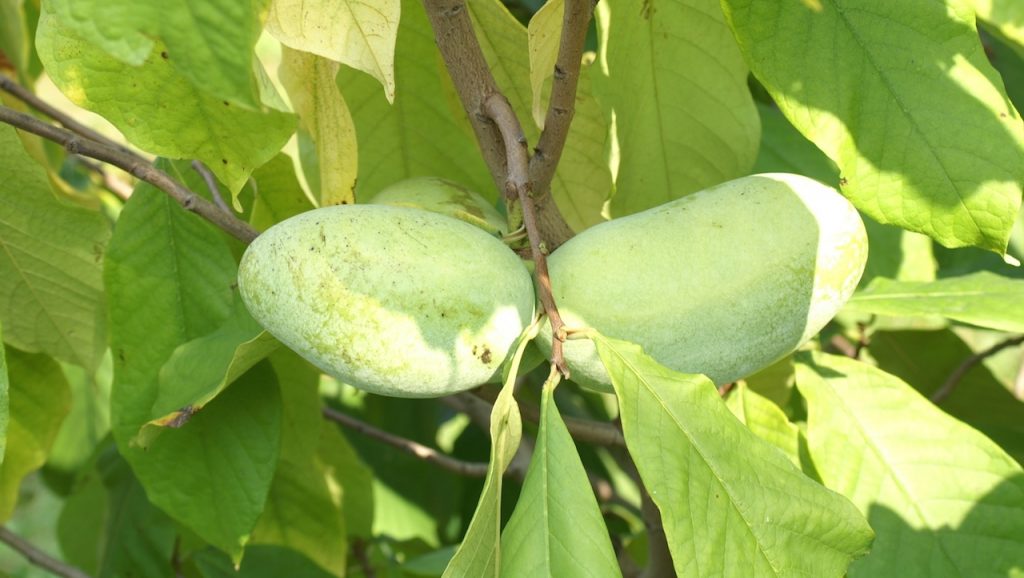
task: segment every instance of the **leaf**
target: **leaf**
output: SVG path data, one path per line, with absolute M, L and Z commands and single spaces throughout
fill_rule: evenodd
M 943 316 L 957 321 L 1009 332 L 1024 333 L 1024 280 L 1010 279 L 984 271 L 976 273 L 929 282 L 900 282 L 882 278 L 875 279 L 866 289 L 855 294 L 846 306 L 849 310 L 880 315 L 916 317 L 927 316 Z
M 553 397 L 556 381 L 549 380 L 542 392 L 540 426 L 533 455 L 517 505 L 501 537 L 501 576 L 622 576 L 603 518 L 576 447 L 559 413 Z
M 741 381 L 729 395 L 726 401 L 727 408 L 757 436 L 780 450 L 795 466 L 800 467 L 799 445 L 800 429 L 790 421 L 780 407 L 767 398 L 754 391 Z
M 391 106 L 381 97 L 378 83 L 364 74 L 342 68 L 336 79 L 355 124 L 359 147 L 359 179 L 357 189 L 357 200 L 367 199 L 396 181 L 415 176 L 435 176 L 450 179 L 474 190 L 492 201 L 497 199 L 497 191 L 482 158 L 436 47 L 422 3 L 416 0 L 402 0 L 402 15 L 395 52 L 395 75 L 397 84 L 403 87 Z
M 1024 57 L 1024 5 L 1015 0 L 973 0 L 972 2 L 979 18 L 985 20 L 997 34 L 1006 41 L 1020 54 Z
M 528 41 L 530 64 L 530 83 L 532 95 L 532 116 L 536 125 L 544 129 L 545 113 L 542 91 L 546 81 L 552 77 L 558 54 L 564 13 L 564 0 L 547 0 L 541 8 L 531 17 L 528 27 Z
M 613 217 L 635 213 L 748 173 L 756 158 L 760 126 L 746 80 L 748 71 L 724 18 L 718 0 L 652 1 L 640 3 L 628 0 L 615 0 L 598 4 L 596 11 L 599 41 L 598 58 L 602 77 L 595 87 L 596 96 L 614 118 L 613 149 L 618 151 L 616 189 L 610 208 Z
M 263 512 L 253 532 L 252 543 L 284 546 L 299 552 L 335 576 L 345 576 L 347 535 L 342 510 L 343 488 L 330 486 L 328 470 L 315 456 L 321 428 L 332 427 L 322 419 L 317 385 L 319 374 L 294 353 L 283 352 L 272 360 L 280 380 L 289 382 L 282 390 L 283 415 L 281 451 Z
M 2 467 L 3 459 L 6 453 L 7 441 L 10 419 L 10 384 L 7 367 L 5 349 L 2 345 L 3 341 L 0 338 L 0 465 Z M 0 331 L 0 337 L 2 337 L 2 331 Z
M 159 372 L 158 394 L 150 413 L 151 419 L 143 425 L 134 442 L 146 448 L 164 427 L 177 428 L 184 426 L 191 418 L 238 378 L 279 347 L 280 343 L 260 326 L 251 316 L 240 299 L 236 299 L 233 314 L 216 331 L 178 346 Z
M 267 30 L 283 44 L 294 49 L 315 54 L 365 72 L 379 81 L 383 86 L 388 102 L 395 101 L 395 68 L 396 38 L 399 32 L 400 15 L 403 11 L 401 0 L 274 0 L 267 22 Z
M 963 362 L 975 354 L 959 336 L 948 330 L 936 331 L 912 331 L 874 332 L 868 350 L 880 369 L 905 381 L 926 397 L 935 394 Z M 956 388 L 939 405 L 944 412 L 976 428 L 997 443 L 1020 463 L 1024 464 L 1024 405 L 1003 386 L 985 365 L 973 368 L 962 376 Z M 1015 365 L 1019 366 L 1020 354 L 1014 356 Z
M 18 492 L 24 477 L 44 464 L 62 421 L 69 411 L 70 403 L 70 391 L 59 365 L 47 355 L 27 353 L 8 347 L 5 354 L 9 381 L 8 402 L 9 415 L 6 432 L 6 446 L 0 473 L 0 521 L 8 521 L 18 502 Z
M 294 131 L 294 116 L 274 110 L 258 111 L 246 110 L 198 89 L 167 61 L 177 57 L 158 43 L 144 63 L 135 67 L 123 63 L 82 39 L 58 20 L 46 3 L 39 23 L 37 45 L 48 74 L 61 91 L 76 104 L 103 116 L 121 130 L 129 141 L 146 151 L 172 158 L 196 158 L 205 162 L 235 196 L 254 169 L 270 159 L 279 151 Z
M 459 546 L 444 572 L 443 578 L 459 578 L 464 577 L 479 578 L 500 576 L 502 565 L 500 552 L 501 546 L 501 503 L 503 475 L 517 452 L 522 436 L 522 421 L 514 393 L 518 369 L 521 363 L 524 351 L 537 332 L 539 325 L 534 322 L 519 338 L 514 355 L 507 364 L 510 370 L 491 410 L 490 423 L 491 449 L 486 478 L 477 506 L 462 542 Z
M 242 203 L 252 208 L 248 218 L 251 225 L 261 231 L 290 217 L 316 208 L 304 192 L 296 176 L 294 166 L 290 157 L 283 153 L 279 154 L 255 171 L 252 177 L 253 186 L 243 190 L 243 199 L 247 198 L 247 192 L 252 191 L 251 203 Z
M 1024 566 L 1024 472 L 1004 451 L 973 429 L 941 412 L 898 378 L 855 360 L 817 353 L 800 355 L 796 381 L 808 404 L 808 436 L 811 454 L 826 485 L 849 497 L 868 517 L 877 535 L 871 554 L 851 567 L 850 578 L 881 576 L 898 566 L 902 576 L 935 578 L 970 576 L 1004 576 Z
M 230 315 L 236 264 L 220 232 L 146 184 L 139 186 L 123 209 L 106 258 L 105 281 L 110 304 L 111 346 L 114 357 L 114 380 L 111 403 L 112 430 L 119 447 L 155 505 L 210 543 L 228 552 L 237 560 L 263 506 L 274 471 L 280 430 L 280 411 L 276 380 L 268 368 L 254 368 L 196 415 L 182 429 L 165 431 L 146 451 L 129 443 L 150 418 L 159 394 L 159 372 L 179 345 L 213 332 Z
M 771 0 L 723 0 L 723 7 L 753 73 L 769 91 L 789 120 L 841 167 L 844 192 L 857 207 L 880 222 L 922 232 L 949 247 L 974 245 L 1003 254 L 1020 199 L 1024 164 L 1024 125 L 1004 94 L 997 74 L 988 63 L 977 35 L 971 11 L 962 0 L 905 5 L 881 0 L 832 0 L 778 3 Z
M 197 553 L 194 558 L 201 578 L 278 578 L 284 576 L 292 576 L 304 578 L 331 578 L 332 575 L 321 569 L 306 557 L 293 550 L 279 546 L 261 545 L 248 547 L 245 561 L 238 567 L 228 558 L 219 552 L 208 548 Z
M 626 443 L 649 492 L 660 512 L 676 571 L 680 576 L 789 576 L 842 577 L 851 561 L 867 552 L 872 530 L 849 502 L 808 479 L 777 449 L 752 434 L 729 413 L 710 380 L 702 376 L 678 374 L 659 365 L 635 345 L 594 334 L 594 342 L 616 389 Z
M 345 520 L 345 526 L 349 535 L 370 540 L 374 536 L 373 528 L 375 517 L 374 473 L 363 461 L 344 435 L 331 424 L 324 422 L 321 427 L 317 457 L 318 462 L 325 471 L 331 485 L 340 485 L 343 491 L 342 510 Z
M 49 0 L 45 8 L 78 37 L 103 51 L 121 63 L 135 67 L 143 65 L 162 41 L 176 72 L 186 78 L 195 87 L 206 92 L 212 97 L 225 99 L 252 109 L 261 108 L 256 78 L 253 73 L 254 49 L 262 29 L 261 16 L 270 0 Z
M 0 320 L 3 324 L 5 341 L 25 351 L 45 353 L 67 362 L 95 370 L 105 344 L 101 264 L 110 233 L 106 220 L 99 213 L 60 203 L 51 190 L 46 172 L 26 153 L 14 129 L 8 126 L 0 126 Z
M 110 411 L 111 361 L 109 356 L 105 356 L 100 368 L 94 375 L 76 366 L 65 365 L 62 369 L 70 387 L 71 401 L 70 411 L 63 421 L 46 463 L 47 473 L 56 474 L 66 480 L 68 487 L 64 492 L 70 492 L 70 487 L 82 474 L 80 470 L 94 460 L 97 448 L 110 432 Z M 49 477 L 48 481 L 53 487 L 55 480 Z
M 592 94 L 590 65 L 584 65 L 581 69 L 572 124 L 551 187 L 551 192 L 566 222 L 577 232 L 605 220 L 601 213 L 605 201 L 611 194 L 613 184 L 610 170 L 606 161 L 605 143 L 607 135 L 607 125 L 603 117 L 603 112 Z M 480 40 L 481 48 L 498 84 L 520 119 L 528 119 L 531 109 L 531 69 L 528 33 L 499 0 L 488 0 L 467 4 Z M 523 129 L 529 143 L 538 143 L 539 131 L 528 122 Z
M 304 130 L 309 133 L 316 146 L 319 171 L 319 201 L 322 206 L 354 203 L 356 180 L 358 168 L 358 151 L 355 126 L 336 82 L 339 65 L 316 55 L 297 51 L 284 47 L 282 53 L 280 75 Z

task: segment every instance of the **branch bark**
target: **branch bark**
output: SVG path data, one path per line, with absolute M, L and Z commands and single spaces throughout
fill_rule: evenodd
M 942 402 L 950 396 L 958 385 L 970 370 L 987 358 L 992 356 L 1006 348 L 1024 343 L 1024 335 L 1015 337 L 1008 338 L 990 347 L 967 358 L 952 372 L 944 383 L 932 394 L 930 398 L 933 403 L 938 404 Z
M 149 161 L 133 152 L 79 135 L 67 129 L 56 127 L 9 108 L 0 106 L 0 121 L 62 145 L 68 153 L 95 159 L 118 167 L 139 179 L 147 182 L 168 194 L 186 210 L 197 214 L 246 244 L 251 243 L 259 233 L 245 222 L 222 210 L 153 166 Z
M 76 567 L 67 564 L 47 554 L 23 538 L 12 532 L 8 528 L 0 526 L 0 542 L 4 543 L 23 556 L 32 564 L 56 576 L 67 578 L 91 578 L 88 574 Z

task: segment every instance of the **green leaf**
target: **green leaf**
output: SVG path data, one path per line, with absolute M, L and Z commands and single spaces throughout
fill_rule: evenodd
M 251 316 L 240 299 L 236 299 L 232 315 L 216 331 L 178 346 L 159 372 L 158 395 L 151 410 L 150 419 L 141 429 L 137 442 L 145 448 L 159 429 L 180 427 L 238 378 L 279 347 L 280 343 L 262 328 Z
M 595 86 L 598 99 L 614 114 L 613 150 L 618 151 L 616 193 L 611 202 L 611 215 L 616 217 L 641 211 L 748 173 L 756 158 L 759 139 L 759 121 L 746 81 L 748 71 L 725 20 L 718 0 L 694 0 L 638 3 L 631 0 L 615 0 L 599 3 L 596 10 L 599 39 L 598 59 L 603 80 Z
M 949 247 L 975 245 L 1003 254 L 1020 201 L 1024 167 L 1024 124 L 1002 90 L 1002 83 L 987 61 L 976 32 L 972 10 L 961 0 L 908 4 L 877 0 L 823 0 L 779 3 L 772 0 L 723 0 L 723 7 L 751 69 L 793 124 L 841 167 L 844 192 L 857 207 L 880 222 L 922 232 Z
M 800 472 L 779 450 L 752 434 L 729 413 L 710 380 L 702 376 L 679 374 L 657 364 L 639 346 L 594 334 L 594 340 L 617 394 L 625 439 L 649 493 L 660 511 L 676 571 L 681 576 L 789 576 L 842 577 L 851 561 L 867 552 L 872 534 L 866 522 L 848 501 L 820 486 Z
M 538 327 L 536 323 L 524 331 L 517 344 L 515 353 L 507 366 L 511 368 L 491 411 L 490 422 L 491 450 L 486 478 L 477 506 L 463 540 L 444 572 L 443 578 L 470 578 L 499 577 L 502 568 L 501 551 L 501 503 L 503 475 L 517 452 L 522 436 L 522 424 L 520 412 L 514 394 L 517 372 L 527 345 L 536 334 Z
M 304 192 L 296 176 L 294 166 L 290 157 L 283 153 L 279 154 L 255 171 L 252 177 L 253 186 L 243 190 L 243 199 L 247 198 L 246 192 L 252 191 L 251 203 L 246 204 L 252 208 L 248 218 L 251 225 L 259 230 L 265 230 L 271 226 L 290 217 L 315 208 L 314 204 Z
M 110 433 L 110 391 L 112 376 L 112 363 L 108 354 L 96 373 L 90 373 L 78 367 L 69 365 L 63 366 L 63 372 L 69 383 L 72 401 L 70 411 L 62 423 L 46 464 L 48 473 L 56 473 L 71 485 L 80 475 L 80 469 L 93 459 L 98 446 Z
M 866 289 L 855 294 L 846 306 L 849 310 L 880 315 L 913 317 L 942 316 L 958 321 L 1009 332 L 1024 333 L 1024 280 L 1007 278 L 983 271 L 977 273 L 929 282 L 902 282 L 881 278 L 875 279 Z
M 6 348 L 6 360 L 9 383 L 9 417 L 6 434 L 6 446 L 0 473 L 0 521 L 8 521 L 18 502 L 18 491 L 24 477 L 44 464 L 62 421 L 69 411 L 71 401 L 69 387 L 59 365 L 47 355 L 26 353 L 12 348 Z
M 292 115 L 273 110 L 247 110 L 201 91 L 167 61 L 177 57 L 159 43 L 140 66 L 130 66 L 118 60 L 86 41 L 60 22 L 46 3 L 37 32 L 37 45 L 48 74 L 57 86 L 76 104 L 103 116 L 121 130 L 129 141 L 147 151 L 171 158 L 196 158 L 205 162 L 234 195 L 241 189 L 254 169 L 274 156 L 293 133 L 295 123 Z
M 0 466 L 2 466 L 3 458 L 6 452 L 7 440 L 10 418 L 10 385 L 6 361 L 5 349 L 2 345 L 3 341 L 0 338 Z M 0 337 L 2 337 L 2 330 L 0 330 Z
M 1024 6 L 1018 0 L 972 0 L 977 16 L 991 26 L 993 30 L 1024 57 Z
M 133 475 L 127 463 L 111 447 L 100 455 L 96 467 L 76 493 L 67 500 L 59 518 L 57 532 L 62 551 L 66 554 L 68 561 L 85 569 L 94 571 L 97 578 L 121 578 L 127 576 L 162 576 L 167 572 L 178 531 L 171 519 L 148 500 L 144 489 Z
M 611 174 L 606 158 L 605 143 L 607 135 L 607 127 L 602 110 L 592 94 L 590 65 L 584 65 L 581 69 L 572 124 L 551 187 L 551 192 L 565 220 L 574 230 L 579 231 L 604 220 L 601 213 L 605 200 L 610 196 L 613 186 Z M 488 0 L 467 4 L 480 40 L 481 48 L 499 86 L 521 120 L 529 119 L 531 112 L 531 68 L 528 33 L 499 0 Z M 529 122 L 522 127 L 529 143 L 538 143 L 540 131 Z
M 196 415 L 182 429 L 165 431 L 146 451 L 131 444 L 140 427 L 150 419 L 159 394 L 159 373 L 179 345 L 214 332 L 230 314 L 236 264 L 220 232 L 149 186 L 139 186 L 122 211 L 106 260 L 105 281 L 110 302 L 111 344 L 115 364 L 111 406 L 112 430 L 119 447 L 154 503 L 204 539 L 238 559 L 265 501 L 276 461 L 281 419 L 276 379 L 268 369 L 254 368 Z
M 546 81 L 552 77 L 558 54 L 564 11 L 564 0 L 549 0 L 531 17 L 528 27 L 528 41 L 530 65 L 530 83 L 532 95 L 532 116 L 536 125 L 543 128 L 546 114 L 544 109 L 543 88 Z
M 790 421 L 780 407 L 767 398 L 757 393 L 741 381 L 729 395 L 725 403 L 730 411 L 756 435 L 783 452 L 795 466 L 800 467 L 799 444 L 800 431 L 798 427 Z
M 267 544 L 288 547 L 304 555 L 335 576 L 345 576 L 347 549 L 341 546 L 348 543 L 342 510 L 344 487 L 331 487 L 327 468 L 317 459 L 316 452 L 321 428 L 332 427 L 322 419 L 318 391 L 318 372 L 294 353 L 284 352 L 272 359 L 278 378 L 289 383 L 282 390 L 283 415 L 281 449 L 275 473 L 263 512 L 253 532 L 252 544 Z
M 121 63 L 135 67 L 143 65 L 155 50 L 161 50 L 160 41 L 165 45 L 171 65 L 196 88 L 208 92 L 210 96 L 224 99 L 257 110 L 260 105 L 256 79 L 253 73 L 254 49 L 262 29 L 261 14 L 267 9 L 268 0 L 47 0 L 46 10 L 57 17 L 61 23 L 81 39 L 100 49 Z
M 28 77 L 28 72 L 29 57 L 31 53 L 31 36 L 27 26 L 25 8 L 22 0 L 1 0 L 0 5 L 0 50 L 7 58 L 23 81 Z
M 354 203 L 356 180 L 358 168 L 358 150 L 354 123 L 336 82 L 339 65 L 324 58 L 284 47 L 282 54 L 282 61 L 279 73 L 303 128 L 309 134 L 316 146 L 319 172 L 319 202 L 323 206 Z
M 834 163 L 800 133 L 785 117 L 778 108 L 760 103 L 756 104 L 762 126 L 761 143 L 752 173 L 786 172 L 808 176 L 834 187 L 839 186 L 839 172 Z
M 963 340 L 950 330 L 937 331 L 914 331 L 876 332 L 872 334 L 869 349 L 871 355 L 881 369 L 905 381 L 926 397 L 932 395 L 943 386 L 957 368 L 976 353 Z M 1020 463 L 1024 464 L 1024 405 L 1003 386 L 986 366 L 980 365 L 965 373 L 953 391 L 940 405 L 943 411 L 979 430 L 998 444 Z M 1020 363 L 1020 355 L 1016 354 L 1013 359 L 1016 370 Z
M 267 21 L 267 30 L 284 45 L 342 63 L 371 75 L 382 84 L 388 101 L 395 102 L 395 80 L 396 40 L 402 8 L 402 0 L 275 0 Z M 403 82 L 403 90 L 409 90 Z
M 334 426 L 325 422 L 321 427 L 317 457 L 318 462 L 333 485 L 338 485 L 343 489 L 342 510 L 345 520 L 345 527 L 349 535 L 367 539 L 372 538 L 375 515 L 374 473 L 363 461 L 344 435 Z
M 196 554 L 195 559 L 201 578 L 279 578 L 283 576 L 293 576 L 299 578 L 331 578 L 332 575 L 318 567 L 310 560 L 296 551 L 283 547 L 266 545 L 247 548 L 245 561 L 237 568 L 228 557 L 212 549 L 206 549 Z
M 873 367 L 851 359 L 816 353 L 800 355 L 796 381 L 808 404 L 808 436 L 811 455 L 826 485 L 850 498 L 867 515 L 877 535 L 871 554 L 851 567 L 850 578 L 883 576 L 898 567 L 905 578 L 934 578 L 976 576 L 1007 576 L 1024 566 L 1024 472 L 1004 451 L 978 432 L 942 412 L 899 379 Z
M 95 370 L 105 345 L 101 263 L 110 232 L 108 224 L 100 213 L 60 203 L 52 192 L 46 172 L 26 152 L 13 127 L 0 126 L 0 305 L 0 321 L 4 325 L 4 341 L 25 351 L 45 353 L 67 362 Z
M 356 127 L 359 149 L 357 200 L 367 199 L 394 182 L 414 176 L 436 176 L 452 180 L 472 189 L 493 201 L 498 198 L 497 191 L 483 160 L 434 42 L 432 32 L 421 2 L 414 0 L 402 0 L 402 14 L 395 51 L 396 83 L 402 87 L 391 106 L 381 95 L 379 83 L 365 74 L 344 68 L 338 74 L 337 81 Z
M 501 537 L 501 576 L 621 576 L 618 563 L 600 510 L 574 443 L 559 413 L 553 397 L 556 381 L 549 381 L 543 388 L 540 425 L 532 458 L 517 505 Z

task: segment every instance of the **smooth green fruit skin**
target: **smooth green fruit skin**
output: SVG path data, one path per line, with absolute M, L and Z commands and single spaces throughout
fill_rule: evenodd
M 443 214 L 470 223 L 496 235 L 502 233 L 507 227 L 506 219 L 485 199 L 481 195 L 454 182 L 436 177 L 417 177 L 400 181 L 386 187 L 369 200 L 369 204 L 377 204 L 415 208 Z
M 855 208 L 835 190 L 809 178 L 790 174 L 762 174 L 737 179 L 637 214 L 600 224 L 571 239 L 551 255 L 548 264 L 555 299 L 566 326 L 573 328 L 593 327 L 605 335 L 638 343 L 661 364 L 680 372 L 705 374 L 717 384 L 728 383 L 756 372 L 790 353 L 820 331 L 852 295 L 863 272 L 868 252 L 865 228 Z M 590 339 L 567 340 L 563 351 L 574 381 L 600 391 L 611 392 L 610 380 Z M 540 347 L 550 356 L 550 331 L 540 331 Z
M 469 389 L 500 376 L 500 368 L 521 331 L 533 319 L 535 298 L 530 275 L 518 257 L 500 241 L 471 225 L 442 215 L 414 209 L 372 205 L 351 205 L 322 208 L 295 216 L 272 227 L 257 238 L 243 256 L 238 277 L 240 293 L 251 314 L 274 336 L 325 372 L 350 385 L 378 394 L 401 397 L 435 397 Z

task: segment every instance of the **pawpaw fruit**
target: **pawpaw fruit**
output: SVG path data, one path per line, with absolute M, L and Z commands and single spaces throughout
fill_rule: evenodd
M 368 203 L 417 208 L 446 215 L 470 223 L 496 235 L 504 232 L 507 227 L 506 219 L 485 199 L 477 193 L 453 181 L 436 177 L 416 177 L 397 182 L 383 189 L 370 199 Z
M 533 320 L 535 296 L 531 277 L 521 260 L 499 240 L 477 227 L 443 215 L 410 208 L 376 205 L 348 205 L 316 209 L 285 220 L 260 235 L 245 252 L 238 273 L 239 291 L 249 311 L 270 333 L 325 372 L 366 391 L 396 397 L 435 397 L 465 390 L 500 377 L 501 365 L 524 328 Z
M 555 300 L 567 328 L 593 328 L 605 335 L 638 343 L 660 363 L 679 372 L 705 374 L 717 384 L 728 383 L 751 374 L 788 355 L 820 331 L 851 296 L 863 272 L 868 252 L 865 228 L 855 208 L 835 190 L 809 178 L 790 174 L 763 174 L 736 179 L 640 213 L 606 222 L 584 231 L 554 251 L 547 262 Z M 564 356 L 574 380 L 599 391 L 611 391 L 609 378 L 590 339 L 573 339 L 564 343 Z M 551 332 L 542 328 L 539 337 L 540 348 L 550 356 Z

